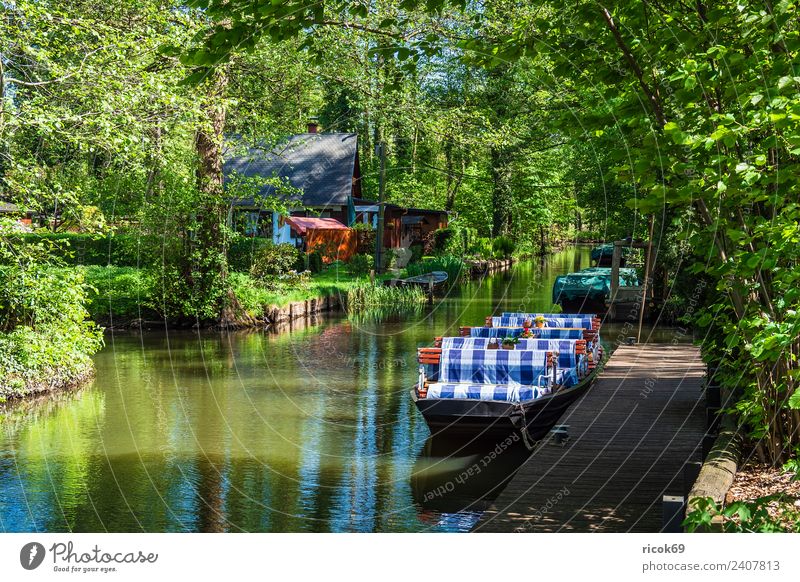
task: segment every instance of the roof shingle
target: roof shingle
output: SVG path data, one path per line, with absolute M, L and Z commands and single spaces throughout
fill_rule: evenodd
M 306 133 L 292 136 L 274 148 L 233 146 L 227 148 L 224 160 L 224 172 L 226 177 L 234 171 L 244 176 L 279 177 L 288 179 L 291 185 L 303 191 L 302 204 L 308 207 L 345 206 L 352 191 L 357 148 L 357 135 L 352 133 Z M 240 206 L 255 206 L 253 199 L 237 199 L 233 203 Z M 265 186 L 258 194 L 265 196 L 276 195 L 273 186 Z

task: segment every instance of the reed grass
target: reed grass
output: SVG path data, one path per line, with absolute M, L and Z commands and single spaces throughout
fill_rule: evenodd
M 420 287 L 402 287 L 374 286 L 368 283 L 358 285 L 352 286 L 347 292 L 347 311 L 351 313 L 390 307 L 395 310 L 416 306 L 426 301 L 426 294 Z

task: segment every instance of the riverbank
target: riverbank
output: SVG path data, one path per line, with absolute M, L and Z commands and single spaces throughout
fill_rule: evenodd
M 94 378 L 95 372 L 91 360 L 65 373 L 61 368 L 53 368 L 39 372 L 39 376 L 25 379 L 21 378 L 3 379 L 0 383 L 0 404 L 15 404 L 24 400 L 28 400 L 38 397 L 78 389 Z
M 259 328 L 282 325 L 303 318 L 315 317 L 322 314 L 347 312 L 377 305 L 364 306 L 360 300 L 356 309 L 349 305 L 348 297 L 357 292 L 362 296 L 364 288 L 372 284 L 367 275 L 351 275 L 343 265 L 332 265 L 322 272 L 312 275 L 304 286 L 280 290 L 265 288 L 244 273 L 232 273 L 231 280 L 233 290 L 241 306 L 247 313 L 252 323 L 241 327 Z M 154 285 L 143 270 L 129 267 L 87 267 L 87 279 L 95 290 L 89 301 L 89 309 L 95 322 L 109 330 L 150 330 L 170 328 L 214 327 L 211 323 L 203 325 L 191 317 L 163 317 L 159 312 L 155 299 Z M 451 278 L 458 284 L 512 268 L 517 258 L 461 261 Z M 409 289 L 387 287 L 381 290 L 382 300 L 389 308 L 415 300 L 420 303 L 424 302 L 423 294 L 409 299 Z M 383 274 L 376 278 L 376 285 L 382 285 L 393 278 L 404 277 L 405 272 Z
M 348 310 L 346 294 L 337 293 L 332 295 L 328 295 L 290 303 L 282 307 L 270 306 L 265 315 L 265 319 L 271 325 L 281 325 L 302 318 L 310 317 L 329 312 L 343 312 Z M 517 259 L 480 260 L 465 261 L 465 269 L 467 270 L 469 279 L 474 279 L 512 268 Z
M 58 327 L 53 326 L 35 330 L 24 326 L 7 333 L 0 333 L 0 402 L 9 402 L 44 394 L 74 389 L 91 379 L 94 374 L 93 356 L 103 345 L 101 331 L 89 322 L 78 323 L 73 325 Z

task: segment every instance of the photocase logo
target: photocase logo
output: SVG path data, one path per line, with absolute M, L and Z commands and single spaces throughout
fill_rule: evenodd
M 40 566 L 44 559 L 46 554 L 44 546 L 37 542 L 30 542 L 23 546 L 20 552 L 20 562 L 23 568 L 27 570 L 33 570 Z

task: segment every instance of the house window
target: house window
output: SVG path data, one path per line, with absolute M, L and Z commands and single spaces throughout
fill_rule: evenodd
M 250 237 L 260 237 L 271 238 L 273 231 L 272 217 L 271 213 L 267 212 L 249 211 L 237 211 L 234 216 L 234 227 L 235 231 Z

